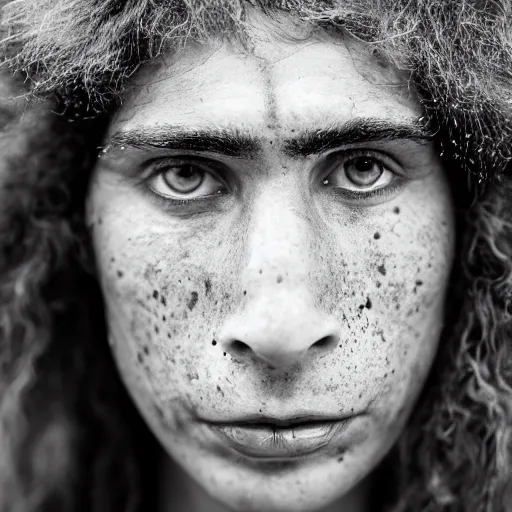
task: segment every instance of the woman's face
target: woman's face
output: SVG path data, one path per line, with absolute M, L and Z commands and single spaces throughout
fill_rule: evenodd
M 371 472 L 396 441 L 424 383 L 436 351 L 443 322 L 444 301 L 453 252 L 454 219 L 449 188 L 436 153 L 416 123 L 422 112 L 402 76 L 359 43 L 314 33 L 298 41 L 282 34 L 296 31 L 286 17 L 275 24 L 255 14 L 251 16 L 251 53 L 226 43 L 192 44 L 163 62 L 142 68 L 112 123 L 89 190 L 88 211 L 113 352 L 124 381 L 145 420 L 170 456 L 216 500 L 235 510 L 314 511 L 340 498 Z

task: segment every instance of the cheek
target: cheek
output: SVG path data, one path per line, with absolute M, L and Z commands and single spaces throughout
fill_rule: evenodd
M 214 341 L 220 321 L 233 307 L 235 293 L 222 265 L 225 257 L 212 257 L 218 249 L 198 233 L 181 235 L 179 231 L 161 232 L 152 219 L 138 218 L 136 223 L 130 222 L 129 215 L 120 216 L 107 209 L 91 207 L 89 214 L 91 220 L 95 250 L 106 307 L 109 338 L 121 375 L 138 406 L 155 428 L 171 432 L 178 431 L 181 423 L 202 404 L 222 401 L 222 393 L 211 383 L 214 375 L 224 371 L 230 359 Z
M 366 397 L 371 402 L 377 419 L 389 427 L 400 424 L 411 408 L 424 383 L 436 352 L 444 321 L 445 296 L 450 273 L 454 248 L 454 217 L 447 187 L 436 186 L 425 187 L 425 195 L 413 188 L 396 201 L 379 207 L 378 214 L 362 215 L 353 219 L 351 234 L 340 232 L 323 245 L 330 249 L 323 259 L 328 271 L 317 275 L 324 282 L 319 288 L 325 290 L 319 297 L 322 307 L 342 320 L 344 345 L 339 348 L 338 360 L 352 380 L 345 383 L 361 400 Z

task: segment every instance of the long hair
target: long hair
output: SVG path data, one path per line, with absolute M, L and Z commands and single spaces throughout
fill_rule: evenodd
M 245 11 L 249 3 L 265 11 L 277 8 L 291 12 L 302 22 L 315 24 L 366 42 L 374 58 L 392 62 L 408 72 L 409 84 L 420 96 L 426 125 L 436 133 L 435 141 L 451 184 L 457 215 L 457 244 L 449 291 L 445 327 L 432 370 L 406 428 L 383 464 L 389 463 L 395 485 L 388 507 L 393 512 L 496 512 L 512 510 L 512 176 L 512 6 L 508 0 L 359 0 L 335 1 L 148 0 L 14 0 L 3 3 L 0 52 L 5 70 L 16 76 L 0 104 L 0 512 L 83 511 L 132 511 L 141 506 L 150 453 L 157 446 L 124 390 L 108 348 L 101 296 L 96 280 L 83 210 L 88 181 L 110 113 L 116 109 L 126 81 L 142 63 L 184 43 L 187 37 L 206 39 L 212 36 L 235 37 L 249 46 L 244 29 Z

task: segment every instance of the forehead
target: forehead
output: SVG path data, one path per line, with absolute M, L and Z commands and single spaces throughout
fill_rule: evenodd
M 422 115 L 416 95 L 407 88 L 407 78 L 394 67 L 373 54 L 371 47 L 355 40 L 312 28 L 306 35 L 296 33 L 296 23 L 281 15 L 278 23 L 272 22 L 260 15 L 254 15 L 250 25 L 251 49 L 247 50 L 236 44 L 218 40 L 205 44 L 190 42 L 187 46 L 160 60 L 142 68 L 134 79 L 113 124 L 127 129 L 164 124 L 183 125 L 195 129 L 236 127 L 259 133 L 282 131 L 289 132 L 299 126 L 303 129 L 312 129 L 337 124 L 356 117 L 386 119 L 399 122 L 407 121 Z

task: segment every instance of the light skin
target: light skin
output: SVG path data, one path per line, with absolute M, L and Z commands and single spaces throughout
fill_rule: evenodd
M 87 218 L 91 227 L 99 277 L 105 300 L 110 343 L 123 380 L 141 413 L 167 454 L 161 510 L 312 511 L 366 511 L 367 478 L 398 439 L 426 379 L 437 348 L 443 323 L 445 295 L 453 256 L 454 216 L 449 187 L 434 147 L 416 122 L 422 113 L 416 95 L 408 89 L 403 76 L 364 46 L 347 38 L 314 31 L 297 40 L 289 39 L 300 31 L 285 14 L 274 24 L 256 12 L 250 14 L 251 51 L 232 43 L 188 44 L 183 50 L 141 70 L 113 120 L 88 193 Z M 323 449 L 306 456 L 279 462 L 242 456 L 212 433 L 207 421 L 231 421 L 257 413 L 275 418 L 314 414 L 353 419 L 341 437 Z

